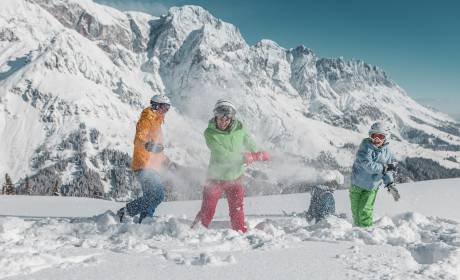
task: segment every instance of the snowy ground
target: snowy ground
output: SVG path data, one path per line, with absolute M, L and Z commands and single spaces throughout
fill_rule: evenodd
M 352 227 L 350 220 L 332 217 L 318 224 L 309 224 L 303 218 L 281 216 L 282 210 L 300 212 L 308 206 L 309 194 L 301 194 L 247 198 L 245 206 L 250 229 L 245 235 L 228 229 L 226 201 L 220 202 L 215 221 L 208 230 L 202 228 L 190 229 L 189 225 L 200 205 L 200 201 L 188 201 L 163 203 L 158 210 L 159 217 L 148 220 L 142 226 L 131 222 L 120 224 L 115 221 L 112 211 L 118 208 L 121 204 L 93 199 L 52 197 L 0 196 L 0 279 L 238 279 L 460 279 L 460 205 L 460 178 L 399 185 L 402 200 L 396 203 L 383 190 L 379 193 L 376 211 L 376 225 L 368 230 Z M 336 196 L 338 212 L 346 213 L 350 217 L 347 191 L 337 191 Z

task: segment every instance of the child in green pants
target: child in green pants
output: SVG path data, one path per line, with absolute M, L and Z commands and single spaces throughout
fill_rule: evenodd
M 389 143 L 387 140 L 389 137 L 389 129 L 380 122 L 376 122 L 371 127 L 369 131 L 369 137 L 363 140 L 358 150 L 352 169 L 351 183 L 352 185 L 349 192 L 352 213 L 354 224 L 361 227 L 368 227 L 373 225 L 373 213 L 375 201 L 379 186 L 383 184 L 386 186 L 394 183 L 393 174 L 395 167 L 392 154 L 389 148 Z

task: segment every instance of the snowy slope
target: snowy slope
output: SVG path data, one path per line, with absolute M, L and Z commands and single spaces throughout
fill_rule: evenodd
M 270 185 L 270 193 L 280 193 L 283 187 L 299 182 L 344 181 L 343 175 L 349 172 L 355 150 L 371 122 L 381 119 L 394 124 L 392 145 L 399 161 L 409 156 L 432 159 L 448 168 L 460 168 L 460 125 L 448 116 L 424 107 L 414 101 L 379 68 L 361 61 L 338 58 L 318 58 L 312 50 L 302 46 L 288 50 L 269 40 L 263 40 L 250 47 L 233 24 L 224 22 L 198 6 L 172 7 L 166 15 L 159 18 L 137 12 L 123 12 L 85 0 L 0 0 L 0 152 L 0 173 L 9 173 L 15 182 L 23 184 L 26 175 L 32 176 L 35 192 L 42 194 L 57 183 L 66 194 L 90 196 L 102 192 L 113 198 L 127 198 L 134 192 L 128 166 L 136 120 L 151 96 L 156 93 L 165 93 L 173 100 L 173 108 L 166 118 L 165 128 L 167 153 L 175 162 L 194 170 L 186 172 L 196 182 L 202 181 L 209 154 L 202 136 L 216 99 L 223 97 L 232 98 L 239 110 L 239 117 L 245 121 L 261 148 L 271 151 L 274 160 L 266 166 L 255 166 L 253 174 L 263 173 L 264 185 Z
M 121 224 L 116 223 L 111 212 L 100 214 L 110 209 L 115 211 L 121 204 L 94 199 L 55 197 L 0 196 L 0 215 L 14 215 L 0 217 L 0 278 L 15 279 L 151 279 L 152 275 L 162 279 L 306 279 L 406 279 L 460 279 L 460 234 L 458 201 L 460 197 L 460 179 L 451 179 L 405 184 L 399 185 L 403 199 L 396 203 L 383 191 L 378 195 L 375 226 L 368 229 L 352 227 L 350 220 L 332 217 L 318 224 L 309 224 L 302 218 L 277 216 L 283 211 L 303 211 L 308 207 L 309 194 L 255 197 L 247 198 L 245 206 L 250 229 L 245 235 L 228 229 L 227 212 L 225 201 L 220 201 L 216 219 L 209 230 L 199 228 L 191 230 L 188 226 L 199 207 L 199 201 L 166 202 L 160 205 L 157 218 L 140 225 L 129 222 Z M 336 191 L 336 202 L 339 212 L 349 213 L 349 204 L 346 191 Z M 39 218 L 35 216 L 65 216 L 82 218 Z

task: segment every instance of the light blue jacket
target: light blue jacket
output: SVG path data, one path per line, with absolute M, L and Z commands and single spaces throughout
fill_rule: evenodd
M 393 172 L 388 172 L 383 175 L 384 164 L 393 163 L 393 157 L 387 142 L 379 148 L 373 145 L 371 138 L 365 138 L 362 142 L 357 152 L 355 160 L 352 169 L 351 184 L 366 190 L 373 190 L 377 188 L 381 185 L 386 185 L 394 181 L 393 176 Z

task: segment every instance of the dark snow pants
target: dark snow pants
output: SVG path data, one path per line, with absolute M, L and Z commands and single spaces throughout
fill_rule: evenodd
M 157 172 L 153 170 L 148 170 L 144 169 L 144 170 L 135 171 L 135 175 L 137 179 L 140 183 L 143 191 L 143 196 L 136 199 L 128 203 L 126 206 L 127 211 L 130 216 L 134 216 L 140 213 L 140 221 L 146 217 L 152 217 L 156 208 L 163 200 L 165 196 L 164 191 L 164 187 Z

